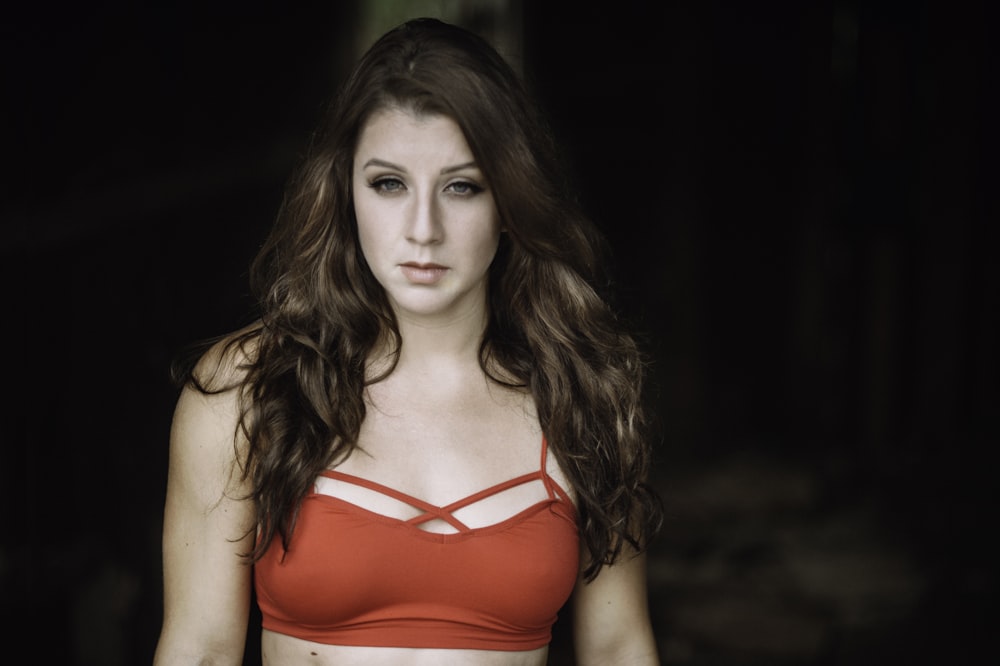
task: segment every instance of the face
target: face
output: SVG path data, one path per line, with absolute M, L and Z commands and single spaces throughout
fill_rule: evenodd
M 487 272 L 497 250 L 500 231 L 499 219 L 491 192 L 457 123 L 443 115 L 418 115 L 396 108 L 377 112 L 364 125 L 354 157 L 352 183 L 360 243 L 366 261 L 385 290 L 398 318 L 442 322 L 486 313 Z

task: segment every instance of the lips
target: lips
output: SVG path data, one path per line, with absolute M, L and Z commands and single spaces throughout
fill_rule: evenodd
M 432 263 L 407 262 L 399 265 L 400 269 L 404 276 L 411 284 L 424 285 L 432 285 L 438 282 L 445 274 L 448 270 L 447 267 Z

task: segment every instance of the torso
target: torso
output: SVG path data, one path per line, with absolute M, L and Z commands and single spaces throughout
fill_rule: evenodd
M 500 386 L 479 375 L 480 381 L 470 381 L 456 373 L 454 382 L 440 377 L 434 382 L 396 372 L 386 380 L 369 387 L 368 410 L 359 436 L 358 449 L 335 468 L 338 472 L 373 481 L 440 507 L 512 478 L 539 469 L 542 433 L 530 394 Z M 547 661 L 548 647 L 522 651 L 399 648 L 328 645 L 265 630 L 262 639 L 263 664 L 420 665 L 542 666 Z M 471 528 L 493 525 L 536 503 L 543 491 L 539 484 L 527 484 L 456 512 L 455 516 Z M 324 488 L 330 480 L 321 477 L 316 490 L 339 497 L 371 511 L 405 520 L 413 516 L 413 508 L 343 482 Z M 564 489 L 571 487 L 551 453 L 545 466 L 550 477 Z M 431 532 L 453 533 L 455 529 L 441 520 L 432 520 L 423 527 Z
M 478 381 L 455 380 L 452 386 L 422 384 L 393 376 L 369 388 L 368 411 L 360 432 L 357 452 L 337 467 L 338 471 L 372 480 L 440 506 L 520 474 L 537 469 L 542 433 L 530 393 L 502 387 L 481 376 Z M 570 487 L 552 455 L 548 458 L 548 472 L 565 488 Z
M 329 645 L 307 641 L 265 630 L 262 637 L 262 661 L 265 666 L 303 665 L 318 666 L 545 666 L 547 659 L 548 647 L 525 652 L 507 652 L 480 650 L 386 648 L 341 646 Z

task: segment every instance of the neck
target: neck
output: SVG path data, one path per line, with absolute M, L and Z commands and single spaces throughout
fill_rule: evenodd
M 402 344 L 393 374 L 415 372 L 426 374 L 450 373 L 459 368 L 478 367 L 480 347 L 487 320 L 483 310 L 465 312 L 447 320 L 433 320 L 411 317 L 404 314 L 396 314 Z M 388 359 L 388 350 L 383 345 L 383 350 L 375 355 L 375 359 Z M 381 364 L 375 360 L 376 367 Z

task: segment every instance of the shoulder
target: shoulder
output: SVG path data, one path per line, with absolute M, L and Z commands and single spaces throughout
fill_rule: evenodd
M 180 394 L 176 403 L 171 430 L 172 467 L 184 467 L 191 476 L 198 476 L 224 473 L 243 458 L 246 443 L 240 426 L 244 409 L 242 387 L 256 355 L 258 328 L 249 327 L 220 338 L 211 344 L 198 360 Z
M 262 325 L 258 322 L 223 336 L 210 343 L 198 359 L 190 374 L 190 383 L 205 393 L 222 393 L 238 387 L 243 384 L 250 366 L 256 361 Z

